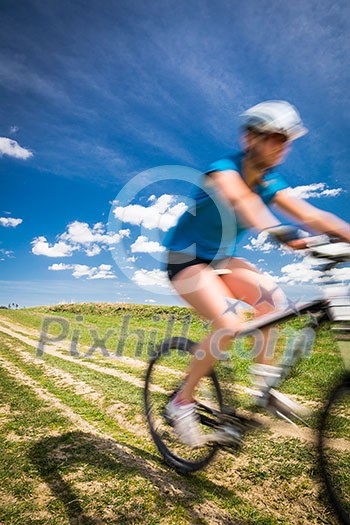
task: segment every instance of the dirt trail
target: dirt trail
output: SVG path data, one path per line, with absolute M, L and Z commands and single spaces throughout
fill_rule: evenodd
M 53 343 L 49 346 L 45 347 L 45 353 L 85 367 L 95 371 L 117 377 L 127 382 L 132 383 L 135 387 L 143 388 L 143 381 L 125 372 L 98 365 L 88 362 L 79 360 L 79 358 L 59 352 L 58 348 L 62 348 L 62 344 L 57 343 Z M 0 326 L 0 331 L 36 349 L 37 351 L 38 343 L 31 339 L 16 332 L 11 329 Z M 162 389 L 158 390 L 162 392 Z
M 84 365 L 97 371 L 118 377 L 124 380 L 132 383 L 136 386 L 143 388 L 143 382 L 138 381 L 132 375 L 97 365 L 90 366 L 90 363 L 86 361 L 80 361 L 75 357 L 70 354 L 70 349 L 69 344 L 64 344 L 64 340 L 57 343 L 47 343 L 45 346 L 45 353 Z M 0 316 L 0 330 L 37 349 L 38 345 L 39 335 L 37 331 L 9 321 L 4 319 Z M 131 358 L 127 356 L 119 356 L 112 360 L 113 364 L 117 364 L 121 362 L 129 364 L 139 369 L 145 370 L 146 365 L 145 361 Z M 222 386 L 233 392 L 250 393 L 250 388 L 237 384 L 233 385 L 226 383 L 222 383 Z M 157 365 L 157 370 L 180 378 L 184 375 L 182 372 L 162 365 Z M 35 345 L 32 339 L 23 335 L 23 329 L 35 338 Z M 312 402 L 308 402 L 309 408 L 316 408 L 319 404 Z M 89 348 L 81 345 L 81 350 L 87 352 Z M 163 389 L 154 387 L 154 391 L 165 392 Z M 296 402 L 301 401 L 298 396 L 292 396 Z M 63 348 L 68 354 L 60 352 Z
M 21 370 L 21 365 L 16 365 L 4 356 L 0 357 L 0 365 L 15 381 L 28 387 L 34 391 L 38 398 L 44 401 L 49 409 L 60 411 L 71 423 L 71 430 L 85 433 L 81 439 L 92 444 L 98 452 L 109 454 L 127 468 L 136 468 L 141 475 L 157 487 L 164 498 L 173 498 L 179 505 L 184 505 L 192 523 L 203 522 L 232 525 L 238 525 L 224 508 L 207 498 L 203 498 L 204 493 L 199 492 L 194 484 L 174 474 L 171 470 L 142 449 L 129 444 L 127 435 L 120 435 L 120 443 L 115 437 L 101 431 L 99 421 L 87 421 L 37 381 Z M 311 523 L 334 523 L 320 515 L 317 506 L 317 487 L 306 478 L 307 492 L 300 501 L 293 500 L 293 493 L 290 500 L 280 495 L 273 480 L 262 480 L 260 487 L 252 482 L 251 490 L 244 494 L 242 498 L 264 514 L 273 515 L 276 519 L 302 525 L 306 522 Z M 52 365 L 32 355 L 28 349 L 22 347 L 23 342 L 36 350 L 37 342 L 24 335 L 25 331 L 38 338 L 38 333 L 25 327 L 6 322 L 0 317 L 0 331 L 11 337 L 11 346 L 23 361 L 38 365 L 62 388 L 71 387 L 74 392 L 107 412 L 108 402 L 103 394 L 72 374 L 62 370 L 56 364 Z M 236 495 L 236 489 L 242 481 L 238 467 L 249 463 L 251 456 L 243 454 L 235 458 L 234 465 L 216 463 L 206 472 L 206 483 L 211 483 L 210 491 L 232 490 L 232 495 Z M 44 349 L 46 353 L 104 374 L 108 374 L 129 382 L 137 387 L 143 387 L 143 382 L 129 374 L 75 358 L 61 350 L 63 345 L 53 344 Z M 314 434 L 310 429 L 295 428 L 282 421 L 276 421 L 266 416 L 260 417 L 276 438 L 295 438 L 309 442 L 314 440 Z M 116 422 L 128 431 L 131 425 L 134 430 L 132 422 L 127 423 L 122 416 Z M 339 450 L 349 449 L 348 441 L 344 440 L 336 440 Z M 139 435 L 137 430 L 135 437 L 147 438 L 145 434 Z M 90 491 L 90 485 L 86 484 L 84 490 Z M 118 403 L 118 407 L 123 410 L 123 403 Z M 61 451 L 52 450 L 53 455 Z M 7 407 L 3 408 L 7 415 Z
M 0 316 L 0 331 L 7 328 L 15 332 L 18 338 L 23 337 L 23 330 L 32 337 L 27 339 L 27 344 L 31 344 L 33 346 L 33 337 L 36 342 L 35 347 L 37 347 L 40 334 L 38 331 L 9 321 Z M 123 363 L 140 369 L 144 369 L 146 365 L 144 360 L 132 358 L 132 357 L 122 355 L 113 356 L 116 363 Z M 63 349 L 70 353 L 70 346 L 69 342 L 60 341 L 59 343 L 48 342 L 45 346 L 45 353 L 50 347 Z M 181 376 L 181 372 L 175 370 L 164 366 L 159 366 L 158 368 L 165 373 L 169 373 L 176 376 Z M 90 348 L 83 345 L 79 345 L 79 349 L 86 354 Z
M 89 362 L 83 361 L 59 351 L 57 347 L 62 348 L 62 344 L 52 343 L 49 347 L 45 348 L 45 353 L 79 365 L 97 372 L 109 375 L 130 383 L 137 387 L 142 389 L 144 385 L 143 381 L 125 372 L 94 364 Z M 261 420 L 265 426 L 271 431 L 273 436 L 287 438 L 296 438 L 310 443 L 315 442 L 316 434 L 312 429 L 292 425 L 286 422 L 273 419 L 265 415 L 259 415 L 256 419 Z M 0 331 L 36 349 L 37 349 L 37 342 L 13 330 L 26 330 L 25 327 L 11 323 L 6 320 L 5 322 L 9 329 L 0 324 Z M 332 447 L 342 451 L 349 450 L 349 444 L 348 440 L 340 438 L 332 441 Z M 160 387 L 154 387 L 154 390 L 162 393 L 166 392 Z M 32 334 L 34 332 L 37 336 L 37 331 L 29 330 Z M 142 363 L 143 367 L 146 364 Z M 245 391 L 249 390 L 244 388 Z
M 164 466 L 158 463 L 154 466 L 154 460 L 147 460 L 135 454 L 134 447 L 130 447 L 126 444 L 117 442 L 113 437 L 99 430 L 97 425 L 93 425 L 87 421 L 82 417 L 41 386 L 38 382 L 23 372 L 16 366 L 0 357 L 0 365 L 17 381 L 24 385 L 30 387 L 41 400 L 47 402 L 50 407 L 59 410 L 72 424 L 70 431 L 81 431 L 87 434 L 84 439 L 93 443 L 97 450 L 113 455 L 128 468 L 136 468 L 144 478 L 154 483 L 165 497 L 172 496 L 180 503 L 188 505 L 191 500 L 196 501 L 198 496 L 188 484 L 184 490 L 184 478 L 179 480 L 177 475 Z M 230 523 L 234 525 L 235 523 L 225 511 L 211 502 L 207 502 L 206 507 L 211 514 L 221 517 L 220 523 Z M 194 521 L 203 516 L 200 510 L 191 506 L 189 511 L 192 516 Z
M 122 415 L 129 410 L 129 405 L 118 401 L 108 402 L 103 394 L 97 391 L 87 383 L 81 380 L 77 380 L 73 375 L 69 373 L 49 365 L 42 360 L 31 356 L 29 353 L 21 350 L 20 355 L 22 360 L 31 364 L 37 365 L 44 369 L 47 376 L 52 378 L 58 386 L 74 391 L 75 394 L 81 396 L 90 403 L 96 406 L 116 421 L 120 427 L 145 440 L 152 441 L 148 435 L 145 425 L 140 421 L 143 419 L 141 413 L 137 421 L 133 418 L 132 422 Z

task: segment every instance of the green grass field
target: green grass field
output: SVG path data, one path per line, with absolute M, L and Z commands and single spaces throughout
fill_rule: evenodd
M 198 341 L 209 328 L 185 308 L 127 305 L 83 304 L 20 310 L 0 310 L 0 430 L 1 434 L 0 491 L 0 524 L 19 524 L 195 524 L 269 525 L 278 524 L 337 524 L 320 483 L 312 430 L 273 420 L 265 430 L 247 438 L 241 451 L 235 455 L 220 452 L 206 470 L 188 477 L 180 476 L 164 464 L 149 435 L 143 413 L 142 388 L 148 357 L 160 340 L 171 335 L 184 335 Z M 283 386 L 284 390 L 317 410 L 321 407 L 328 387 L 342 370 L 343 363 L 328 326 L 318 333 L 314 353 L 300 364 Z M 219 364 L 218 373 L 228 391 L 234 380 L 242 387 L 249 385 L 248 370 L 250 365 L 251 341 L 241 341 L 240 345 L 233 348 L 234 362 Z M 350 441 L 348 418 L 341 413 L 334 419 L 334 434 L 344 445 Z M 345 486 L 350 486 L 349 471 L 350 448 L 333 453 L 341 457 L 340 474 Z M 299 319 L 282 327 L 277 352 L 281 352 L 289 330 L 300 328 Z M 43 325 L 54 342 L 44 345 L 42 356 L 38 356 L 38 342 Z M 181 368 L 181 358 L 176 356 L 166 364 L 175 378 Z M 244 409 L 251 407 L 251 399 L 243 392 L 238 401 Z M 165 388 L 169 376 L 166 372 L 159 380 Z

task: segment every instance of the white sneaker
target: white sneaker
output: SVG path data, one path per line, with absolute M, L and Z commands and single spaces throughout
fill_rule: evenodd
M 193 448 L 202 446 L 206 442 L 206 438 L 201 432 L 199 425 L 199 418 L 195 410 L 196 404 L 192 403 L 181 405 L 171 400 L 166 407 L 166 415 L 170 418 L 176 434 L 183 444 L 187 445 Z
M 254 386 L 251 392 L 254 397 L 256 405 L 262 408 L 267 408 L 269 401 L 269 397 L 268 392 L 280 382 L 281 375 L 282 371 L 282 367 L 276 367 L 271 365 L 259 364 L 253 364 L 250 369 L 250 374 L 251 380 Z
M 280 383 L 283 369 L 280 367 L 269 365 L 256 363 L 250 367 L 250 372 L 251 380 L 255 387 L 262 390 L 266 388 L 273 387 Z
M 284 394 L 272 387 L 279 385 L 281 378 L 282 368 L 269 365 L 256 364 L 251 367 L 252 382 L 257 389 L 251 391 L 255 399 L 256 405 L 267 410 L 277 416 L 290 421 L 297 420 L 302 420 L 311 416 L 312 411 L 305 407 L 293 401 Z

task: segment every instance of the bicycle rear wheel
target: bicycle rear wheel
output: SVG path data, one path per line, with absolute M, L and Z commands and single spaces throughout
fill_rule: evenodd
M 321 472 L 325 483 L 329 499 L 338 517 L 343 524 L 350 525 L 350 375 L 348 372 L 337 385 L 333 389 L 321 417 L 319 431 L 319 455 Z
M 195 343 L 183 337 L 174 337 L 162 342 L 155 355 L 151 358 L 145 379 L 144 398 L 147 420 L 152 437 L 159 451 L 168 465 L 176 469 L 179 473 L 186 474 L 202 469 L 212 460 L 218 448 L 217 444 L 207 444 L 195 449 L 188 447 L 179 441 L 166 417 L 165 408 L 171 397 L 176 394 L 184 380 L 192 357 L 191 351 Z M 196 400 L 201 406 L 198 411 L 202 433 L 212 433 L 216 423 L 215 418 L 211 416 L 210 410 L 220 411 L 222 407 L 222 397 L 218 380 L 214 371 L 207 377 L 202 378 L 196 392 Z

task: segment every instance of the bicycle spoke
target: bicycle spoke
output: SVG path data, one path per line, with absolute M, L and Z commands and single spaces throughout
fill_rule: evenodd
M 165 416 L 165 408 L 171 397 L 178 389 L 185 377 L 192 357 L 188 350 L 192 343 L 182 339 L 183 347 L 179 350 L 176 346 L 177 339 L 174 339 L 169 348 L 169 352 L 160 352 L 157 358 L 151 363 L 147 374 L 145 392 L 145 401 L 149 426 L 156 445 L 166 461 L 181 472 L 191 472 L 204 467 L 212 458 L 217 447 L 211 443 L 195 449 L 181 443 L 170 423 Z M 216 377 L 203 377 L 196 391 L 196 398 L 200 403 L 198 410 L 200 417 L 200 426 L 203 434 L 212 433 L 215 418 L 212 414 L 212 410 L 220 411 L 221 401 L 221 396 Z M 164 393 L 159 392 L 159 386 Z M 210 419 L 212 423 L 208 422 L 206 418 Z

